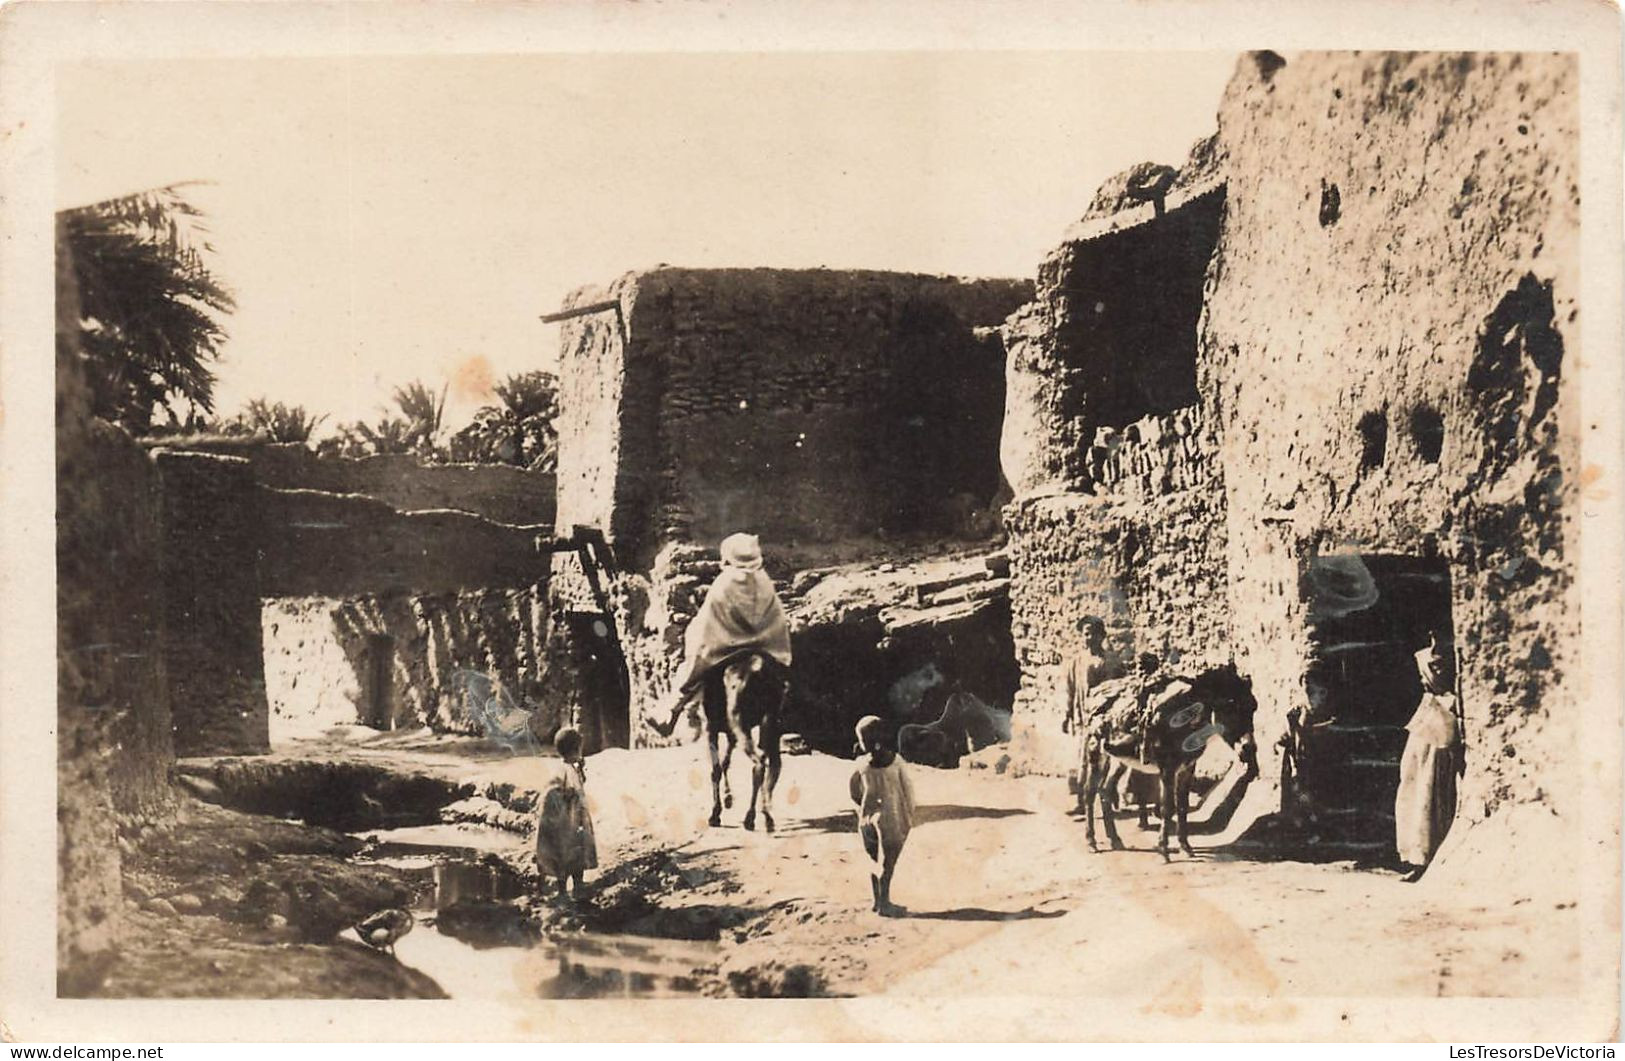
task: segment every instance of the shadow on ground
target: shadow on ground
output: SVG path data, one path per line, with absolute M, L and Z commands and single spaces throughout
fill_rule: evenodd
M 965 907 L 939 911 L 906 911 L 902 916 L 914 919 L 977 922 L 999 922 L 1057 918 L 1065 916 L 1067 910 L 1040 910 L 1030 907 L 1017 911 L 999 911 L 976 907 Z
M 931 823 L 972 819 L 997 819 L 1032 814 L 1029 810 L 1018 808 L 985 807 L 949 804 L 919 806 L 913 824 L 917 826 Z M 814 818 L 800 819 L 781 825 L 778 830 L 782 835 L 806 832 L 837 833 L 856 833 L 856 815 L 850 811 Z

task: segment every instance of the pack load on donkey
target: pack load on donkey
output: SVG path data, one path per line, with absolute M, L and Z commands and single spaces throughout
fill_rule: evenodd
M 1096 850 L 1093 807 L 1096 794 L 1100 797 L 1102 823 L 1113 850 L 1123 848 L 1113 819 L 1116 786 L 1128 769 L 1157 775 L 1161 813 L 1158 849 L 1167 859 L 1171 830 L 1176 824 L 1179 847 L 1189 855 L 1186 822 L 1191 778 L 1196 763 L 1212 737 L 1217 736 L 1233 747 L 1249 775 L 1257 769 L 1251 721 L 1256 705 L 1249 684 L 1229 665 L 1190 678 L 1142 675 L 1104 681 L 1091 694 L 1083 777 L 1079 780 L 1085 807 L 1087 843 Z

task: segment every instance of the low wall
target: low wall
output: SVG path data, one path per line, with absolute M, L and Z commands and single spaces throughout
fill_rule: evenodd
M 1162 416 L 1198 403 L 1198 329 L 1209 262 L 1218 238 L 1227 195 L 1212 139 L 1199 142 L 1165 197 L 1163 213 L 1124 194 L 1127 178 L 1143 166 L 1106 182 L 1086 218 L 1073 227 L 1039 267 L 1035 301 L 1007 319 L 1003 328 L 1007 359 L 1007 407 L 999 452 L 1005 475 L 1017 495 L 1045 489 L 1087 489 L 1086 450 L 1101 427 L 1121 428 L 1145 416 Z
M 266 598 L 450 592 L 467 589 L 528 586 L 546 577 L 547 559 L 536 547 L 537 537 L 550 535 L 550 527 L 520 527 L 497 523 L 461 511 L 402 511 L 373 498 L 308 490 L 260 489 L 257 494 L 261 522 L 252 531 L 259 553 L 260 596 Z
M 302 445 L 268 445 L 253 456 L 259 480 L 265 486 L 283 489 L 302 489 L 369 496 L 403 511 L 453 509 L 470 513 L 495 522 L 522 525 L 551 525 L 555 517 L 555 476 L 510 466 L 470 464 L 427 465 L 410 455 L 380 455 L 362 458 L 322 457 Z
M 339 494 L 357 494 L 374 498 L 403 511 L 450 509 L 466 512 L 497 522 L 520 525 L 551 525 L 555 516 L 555 476 L 506 465 L 466 464 L 426 464 L 412 454 L 384 454 L 357 458 L 320 455 L 304 444 L 267 442 L 262 439 L 221 436 L 196 436 L 187 438 L 149 440 L 147 446 L 239 457 L 253 463 L 256 479 L 264 486 L 288 490 L 313 490 Z

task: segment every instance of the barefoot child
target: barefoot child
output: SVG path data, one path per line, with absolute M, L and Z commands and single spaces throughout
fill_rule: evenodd
M 584 870 L 597 867 L 595 836 L 586 801 L 584 782 L 583 742 L 579 732 L 572 727 L 563 727 L 554 737 L 557 760 L 543 760 L 549 772 L 542 786 L 536 842 L 537 865 L 544 882 L 549 878 L 557 879 L 560 898 L 565 897 L 567 882 L 573 882 L 575 898 L 581 898 Z
M 888 916 L 896 910 L 890 900 L 890 885 L 898 858 L 912 826 L 915 810 L 914 794 L 902 762 L 893 750 L 882 746 L 883 721 L 876 716 L 866 716 L 856 726 L 859 756 L 850 784 L 850 795 L 856 807 L 859 829 L 866 853 L 873 863 L 871 877 L 875 911 Z

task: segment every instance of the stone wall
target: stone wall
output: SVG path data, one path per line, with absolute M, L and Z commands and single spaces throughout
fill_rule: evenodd
M 317 735 L 333 726 L 362 724 L 384 729 L 428 726 L 440 731 L 527 741 L 531 723 L 518 724 L 523 714 L 539 709 L 534 725 L 541 737 L 549 737 L 560 721 L 540 695 L 546 657 L 548 620 L 546 583 L 528 588 L 372 596 L 348 599 L 314 597 L 268 600 L 264 607 L 264 646 L 272 738 L 276 742 Z
M 1469 748 L 1462 811 L 1477 818 L 1507 800 L 1544 800 L 1571 809 L 1566 778 L 1574 750 L 1576 603 L 1572 590 L 1578 408 L 1562 363 L 1578 341 L 1578 75 L 1574 59 L 1558 55 L 1337 53 L 1242 61 L 1222 103 L 1218 122 L 1227 160 L 1228 202 L 1212 271 L 1203 332 L 1202 391 L 1218 415 L 1229 513 L 1230 595 L 1236 650 L 1260 697 L 1260 746 L 1267 748 L 1288 710 L 1304 700 L 1299 678 L 1310 650 L 1301 572 L 1314 557 L 1343 553 L 1438 559 L 1448 570 Z
M 565 328 L 561 358 L 560 529 L 581 523 L 605 528 L 628 566 L 647 571 L 665 541 L 714 542 L 746 527 L 791 551 L 846 541 L 920 535 L 987 537 L 991 522 L 973 517 L 998 495 L 997 441 L 1003 413 L 1002 348 L 978 327 L 997 324 L 1025 299 L 1028 284 L 867 272 L 662 269 L 623 277 L 606 292 L 583 291 L 572 302 L 617 301 L 622 310 L 577 320 Z
M 1018 725 L 1027 733 L 1031 768 L 1057 770 L 1069 765 L 1070 742 L 1061 736 L 1060 684 L 1068 654 L 1082 647 L 1076 624 L 1083 616 L 1097 616 L 1107 624 L 1109 648 L 1126 661 L 1145 651 L 1155 653 L 1173 673 L 1197 673 L 1231 659 L 1228 610 L 1225 496 L 1215 434 L 1197 407 L 1141 420 L 1121 431 L 1103 428 L 1079 462 L 1093 477 L 1092 492 L 1053 492 L 1020 497 L 1005 511 L 1010 540 L 1012 634 L 1023 681 L 1016 699 Z
M 259 603 L 258 548 L 263 525 L 252 465 L 239 457 L 161 450 L 153 452 L 161 483 L 163 532 L 164 650 L 176 754 L 251 754 L 268 750 Z

